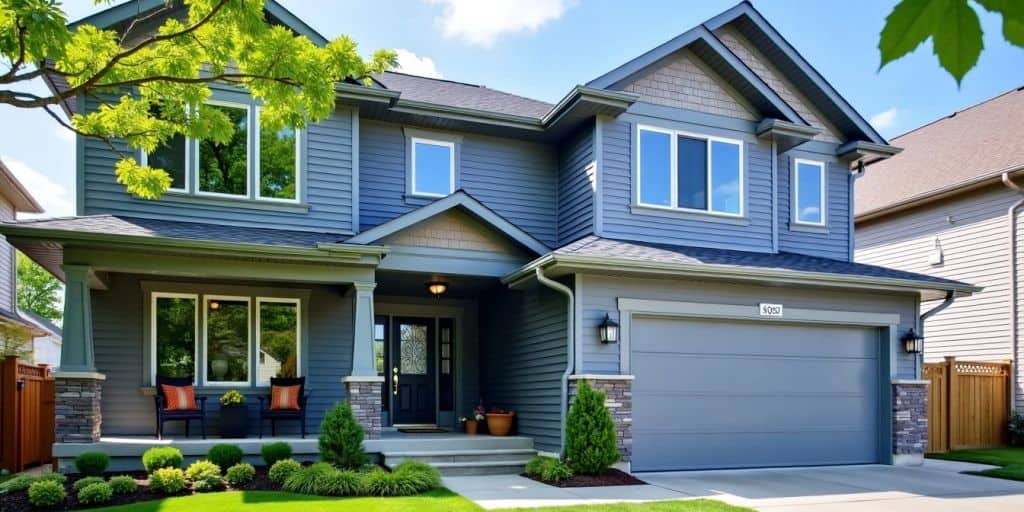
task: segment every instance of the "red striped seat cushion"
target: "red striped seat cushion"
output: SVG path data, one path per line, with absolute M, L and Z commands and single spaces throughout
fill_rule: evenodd
M 299 410 L 299 396 L 300 385 L 293 385 L 291 386 L 272 386 L 271 393 L 271 397 L 270 410 Z
M 195 400 L 194 389 L 192 385 L 184 386 L 175 386 L 162 383 L 161 387 L 166 400 L 165 410 L 170 411 L 190 411 L 198 409 Z

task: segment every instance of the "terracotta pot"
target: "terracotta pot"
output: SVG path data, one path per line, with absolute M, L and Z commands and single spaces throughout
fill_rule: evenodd
M 475 419 L 465 420 L 465 433 L 468 435 L 476 435 L 478 428 L 478 423 Z
M 507 413 L 487 413 L 486 416 L 488 429 L 491 435 L 498 436 L 507 436 L 511 430 L 515 412 L 509 412 Z

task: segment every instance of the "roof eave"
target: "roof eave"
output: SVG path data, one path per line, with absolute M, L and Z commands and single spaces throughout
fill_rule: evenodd
M 859 140 L 845 143 L 838 147 L 836 151 L 837 156 L 842 159 L 852 161 L 856 161 L 868 159 L 872 159 L 872 162 L 891 157 L 903 151 L 903 149 L 898 147 L 887 144 L 881 144 Z
M 7 182 L 8 186 L 3 194 L 10 198 L 12 201 L 16 212 L 40 214 L 45 211 L 27 189 L 0 160 L 0 179 Z
M 981 292 L 984 288 L 965 284 L 941 283 L 917 280 L 847 275 L 830 273 L 754 268 L 750 267 L 713 264 L 694 264 L 639 261 L 550 253 L 531 262 L 502 278 L 502 282 L 510 286 L 531 276 L 537 268 L 577 271 L 583 270 L 696 278 L 715 278 L 736 281 L 767 282 L 873 291 L 916 292 L 929 300 L 942 297 L 951 291 L 958 298 Z

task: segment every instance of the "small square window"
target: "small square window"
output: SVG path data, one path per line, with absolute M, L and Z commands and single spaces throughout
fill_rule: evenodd
M 446 196 L 454 192 L 454 143 L 413 138 L 412 142 L 411 171 L 412 194 L 439 197 Z

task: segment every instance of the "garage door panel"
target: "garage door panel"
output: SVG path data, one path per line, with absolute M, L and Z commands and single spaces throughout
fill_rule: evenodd
M 633 468 L 638 471 L 863 463 L 878 462 L 879 335 L 877 329 L 774 323 L 634 317 L 630 333 L 632 373 L 636 376 L 633 386 Z

